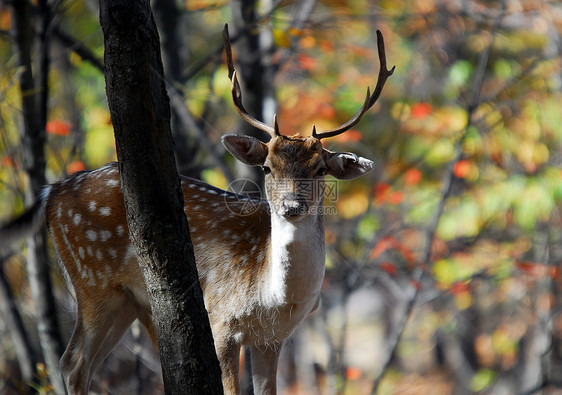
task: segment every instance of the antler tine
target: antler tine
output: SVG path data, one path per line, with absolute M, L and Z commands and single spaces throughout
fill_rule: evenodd
M 391 70 L 387 70 L 386 57 L 384 45 L 384 40 L 381 32 L 377 29 L 377 38 L 378 52 L 380 64 L 380 68 L 377 83 L 374 91 L 372 95 L 370 93 L 370 88 L 367 88 L 367 95 L 363 105 L 352 119 L 336 128 L 317 133 L 313 129 L 313 137 L 319 139 L 336 136 L 350 129 L 360 121 L 362 117 L 375 103 L 378 99 L 381 93 L 387 78 L 392 75 L 395 69 L 394 65 Z
M 272 127 L 254 118 L 247 112 L 242 103 L 242 95 L 240 85 L 238 81 L 237 74 L 234 68 L 231 46 L 228 29 L 228 24 L 225 24 L 223 32 L 223 37 L 225 48 L 226 57 L 228 69 L 228 75 L 231 80 L 231 89 L 233 101 L 235 108 L 241 117 L 243 119 L 252 126 L 269 134 L 273 138 L 280 135 L 276 118 L 274 119 L 275 127 Z

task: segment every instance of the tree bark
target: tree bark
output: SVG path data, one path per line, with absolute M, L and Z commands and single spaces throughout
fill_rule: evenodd
M 165 87 L 158 35 L 148 1 L 100 0 L 100 19 L 104 36 L 106 92 L 115 134 L 118 158 L 130 236 L 137 253 L 149 295 L 159 346 L 166 393 L 202 393 L 216 394 L 222 392 L 219 363 L 215 353 L 209 322 L 204 307 L 202 291 L 199 284 L 186 216 L 183 211 L 183 199 L 174 158 L 172 138 L 170 128 L 170 109 Z

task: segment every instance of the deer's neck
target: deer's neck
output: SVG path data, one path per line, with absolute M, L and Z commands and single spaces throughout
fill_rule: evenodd
M 297 222 L 293 222 L 273 212 L 271 218 L 270 259 L 269 273 L 262 292 L 262 300 L 266 305 L 277 306 L 289 303 L 307 303 L 312 299 L 316 300 L 319 293 L 324 274 L 324 264 L 325 260 L 323 219 L 321 215 L 310 215 Z

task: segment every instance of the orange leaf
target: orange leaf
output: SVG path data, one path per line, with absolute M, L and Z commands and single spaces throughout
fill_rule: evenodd
M 346 378 L 349 380 L 356 380 L 362 377 L 362 371 L 358 368 L 352 367 L 348 367 L 346 370 Z
M 68 174 L 72 174 L 77 172 L 86 170 L 84 163 L 78 160 L 76 161 L 74 161 L 68 164 L 66 168 Z
M 455 283 L 451 286 L 450 290 L 453 295 L 456 295 L 469 292 L 470 286 L 469 288 L 469 283 L 460 281 Z
M 387 273 L 392 276 L 394 276 L 397 274 L 397 270 L 395 265 L 389 262 L 385 261 L 380 264 L 381 269 Z
M 347 142 L 356 142 L 361 140 L 362 139 L 362 135 L 359 131 L 355 130 L 350 130 L 345 133 L 339 136 L 338 140 L 340 143 Z
M 71 126 L 72 125 L 68 122 L 63 120 L 53 120 L 46 123 L 46 132 L 52 134 L 62 136 L 66 136 L 70 134 Z
M 402 202 L 404 197 L 404 195 L 402 191 L 394 191 L 390 193 L 388 197 L 388 202 L 393 205 L 396 205 Z
M 4 156 L 0 161 L 0 165 L 3 167 L 10 167 L 17 168 L 17 165 L 13 158 L 9 156 Z
M 371 251 L 370 256 L 371 259 L 375 259 L 379 257 L 383 252 L 392 247 L 395 243 L 395 239 L 391 236 L 386 236 L 378 241 L 378 242 L 373 248 Z
M 418 169 L 412 168 L 407 171 L 406 172 L 404 176 L 404 182 L 408 185 L 415 185 L 420 181 L 422 177 L 422 173 Z
M 330 53 L 334 51 L 334 47 L 332 42 L 327 40 L 321 40 L 319 44 L 320 48 L 325 52 L 329 52 Z
M 298 60 L 301 67 L 305 70 L 313 70 L 316 66 L 316 60 L 313 58 L 305 54 L 301 54 L 298 56 Z
M 417 103 L 412 105 L 411 108 L 411 114 L 412 118 L 417 119 L 424 119 L 428 117 L 431 113 L 433 109 L 431 105 L 432 104 L 421 102 L 423 103 Z
M 458 160 L 460 161 L 456 162 L 453 168 L 453 174 L 458 178 L 465 178 L 468 174 L 470 170 L 471 164 L 469 160 Z

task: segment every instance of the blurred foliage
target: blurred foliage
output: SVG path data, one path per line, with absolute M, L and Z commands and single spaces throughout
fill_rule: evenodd
M 350 119 L 361 106 L 367 86 L 375 87 L 378 66 L 375 30 L 380 29 L 384 35 L 389 66 L 396 65 L 396 72 L 388 81 L 380 100 L 353 131 L 324 142 L 327 149 L 352 151 L 376 161 L 375 172 L 352 182 L 338 182 L 338 202 L 325 202 L 336 207 L 338 215 L 326 218 L 328 281 L 341 286 L 340 271 L 359 267 L 359 277 L 347 292 L 366 285 L 388 289 L 395 283 L 404 294 L 393 294 L 396 300 L 405 300 L 413 291 L 421 294 L 413 313 L 396 303 L 409 319 L 392 366 L 378 390 L 383 394 L 400 392 L 406 386 L 428 393 L 448 393 L 461 387 L 471 392 L 490 391 L 525 370 L 520 361 L 528 354 L 538 326 L 549 323 L 554 338 L 562 329 L 562 321 L 556 314 L 562 302 L 554 291 L 560 287 L 562 175 L 562 91 L 560 45 L 562 34 L 562 6 L 554 1 L 510 0 L 503 14 L 501 2 L 419 0 L 366 1 L 321 0 L 302 29 L 292 26 L 293 3 L 282 1 L 255 29 L 271 29 L 277 50 L 272 58 L 278 69 L 275 81 L 282 134 L 310 134 L 314 123 L 319 130 L 334 127 Z M 97 68 L 54 40 L 51 51 L 50 93 L 47 155 L 49 180 L 55 181 L 74 171 L 95 168 L 115 159 L 113 134 L 105 97 L 103 74 Z M 1 35 L 0 46 L 0 219 L 23 210 L 22 191 L 26 184 L 19 151 L 20 99 L 12 48 L 8 35 Z M 220 59 L 212 60 L 185 83 L 186 106 L 198 118 L 209 104 L 213 107 L 204 121 L 211 141 L 217 145 L 221 134 L 236 132 L 237 116 L 232 107 L 226 68 Z M 231 17 L 227 1 L 200 0 L 185 2 L 189 55 L 194 63 L 221 45 L 221 25 Z M 103 42 L 95 8 L 88 2 L 61 2 L 59 26 L 102 60 Z M 461 340 L 468 368 L 443 367 L 435 356 L 417 371 L 405 362 L 426 345 L 435 352 L 444 346 L 437 333 Z M 360 380 L 371 382 L 379 373 L 348 367 L 347 390 L 367 391 Z M 226 187 L 227 180 L 202 152 L 203 177 L 215 186 Z M 6 6 L 0 6 L 0 31 L 10 29 L 10 15 Z M 476 86 L 480 60 L 489 52 L 481 86 Z M 10 264 L 10 278 L 21 279 L 22 265 Z M 472 104 L 473 92 L 480 88 L 479 102 Z M 452 184 L 445 195 L 443 186 L 450 175 Z M 464 384 L 454 377 L 458 374 L 468 375 Z M 29 302 L 22 283 L 20 297 Z

